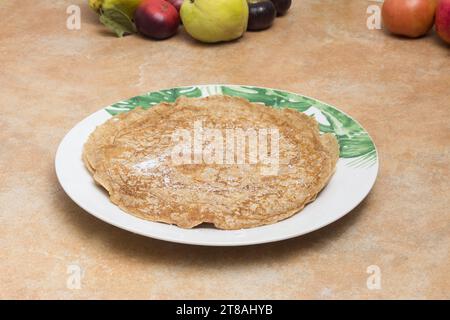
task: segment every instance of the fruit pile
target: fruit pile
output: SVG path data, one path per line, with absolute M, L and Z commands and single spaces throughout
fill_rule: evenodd
M 269 28 L 277 16 L 285 15 L 291 5 L 292 0 L 88 0 L 90 7 L 99 14 L 101 22 L 120 37 L 124 35 L 138 32 L 146 37 L 159 40 L 168 38 L 175 35 L 181 23 L 192 37 L 200 41 L 210 43 L 234 40 L 242 36 L 246 30 L 256 31 Z
M 428 33 L 435 23 L 436 33 L 446 42 L 450 44 L 450 0 L 385 0 L 382 9 L 383 25 L 392 33 L 401 36 L 416 38 L 424 35 Z

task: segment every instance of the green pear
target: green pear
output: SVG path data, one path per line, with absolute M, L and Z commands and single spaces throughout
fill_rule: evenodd
M 142 0 L 104 0 L 102 7 L 105 10 L 113 8 L 116 8 L 120 10 L 126 14 L 129 18 L 133 18 L 134 13 L 136 10 L 141 1 Z
M 88 0 L 88 3 L 91 8 L 98 13 L 100 10 L 102 6 L 103 2 L 103 0 Z
M 241 37 L 247 28 L 249 12 L 248 5 L 246 0 L 185 0 L 182 5 L 180 13 L 183 24 L 187 32 L 194 38 L 200 41 L 210 43 L 226 41 L 230 41 Z
M 135 11 L 142 0 L 88 0 L 88 3 L 91 8 L 98 13 L 100 13 L 100 10 L 106 10 L 114 8 L 121 10 L 124 13 L 131 19 Z

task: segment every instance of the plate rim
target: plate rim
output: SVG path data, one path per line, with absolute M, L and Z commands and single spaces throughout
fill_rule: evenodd
M 141 236 L 174 243 L 202 246 L 218 246 L 223 247 L 246 246 L 276 242 L 294 238 L 313 232 L 332 224 L 346 215 L 350 213 L 365 200 L 375 184 L 379 173 L 379 155 L 377 147 L 372 137 L 366 129 L 359 122 L 342 110 L 321 100 L 312 97 L 286 90 L 268 87 L 252 85 L 232 84 L 199 84 L 195 85 L 185 85 L 148 91 L 141 94 L 119 101 L 123 101 L 149 93 L 165 90 L 193 87 L 227 86 L 232 87 L 249 87 L 279 91 L 301 96 L 326 105 L 336 110 L 345 115 L 360 126 L 368 136 L 373 144 L 376 157 L 375 162 L 373 166 L 376 170 L 372 181 L 364 194 L 359 201 L 355 202 L 354 205 L 343 213 L 327 221 L 309 228 L 305 229 L 293 234 L 288 233 L 283 235 L 273 236 L 269 236 L 261 239 L 249 240 L 244 240 L 234 239 L 228 242 L 218 242 L 210 241 L 206 243 L 199 243 L 198 241 L 186 239 L 174 239 L 157 235 L 150 235 L 141 230 L 132 226 L 122 225 L 112 219 L 108 219 L 88 208 L 71 194 L 72 193 L 62 181 L 60 163 L 62 155 L 62 151 L 68 138 L 75 129 L 81 126 L 86 120 L 97 117 L 104 112 L 109 117 L 113 116 L 105 110 L 109 105 L 108 105 L 92 113 L 75 124 L 64 136 L 60 142 L 56 151 L 54 163 L 57 178 L 60 185 L 66 194 L 75 204 L 94 217 L 113 226 Z M 141 219 L 141 220 L 152 223 L 160 223 Z M 221 230 L 220 231 L 226 232 L 229 230 Z

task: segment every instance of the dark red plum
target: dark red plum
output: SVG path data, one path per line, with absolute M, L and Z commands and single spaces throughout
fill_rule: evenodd
M 292 0 L 271 0 L 273 3 L 277 12 L 277 15 L 281 16 L 282 15 L 287 14 L 285 13 L 289 10 L 290 6 L 291 8 Z
M 263 30 L 269 28 L 272 24 L 276 17 L 276 10 L 274 4 L 269 0 L 248 0 L 249 10 L 249 17 L 247 29 L 251 31 L 256 31 Z
M 147 37 L 160 40 L 168 38 L 174 35 L 177 31 L 180 24 L 180 19 L 177 9 L 170 3 L 163 0 L 146 0 L 140 4 L 135 12 L 134 17 L 137 29 L 141 34 Z
M 176 8 L 179 13 L 182 4 L 184 0 L 166 0 L 169 2 Z

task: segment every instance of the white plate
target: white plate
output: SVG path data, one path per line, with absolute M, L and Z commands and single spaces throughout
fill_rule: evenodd
M 376 149 L 369 135 L 358 123 L 344 113 L 333 107 L 317 100 L 289 92 L 272 89 L 249 86 L 219 85 L 203 85 L 197 86 L 174 88 L 146 94 L 116 103 L 91 115 L 76 125 L 63 139 L 57 151 L 55 162 L 57 176 L 61 185 L 72 200 L 89 213 L 106 222 L 123 229 L 145 236 L 178 243 L 215 246 L 234 246 L 258 244 L 282 240 L 302 235 L 323 227 L 339 219 L 356 207 L 367 195 L 375 182 L 378 170 L 378 159 Z M 338 162 L 336 171 L 329 183 L 312 203 L 306 206 L 300 213 L 280 222 L 271 225 L 233 231 L 220 230 L 202 226 L 192 229 L 185 229 L 162 223 L 146 221 L 126 213 L 111 202 L 106 192 L 94 182 L 92 177 L 82 162 L 82 148 L 90 133 L 114 114 L 120 112 L 125 112 L 137 106 L 149 107 L 161 101 L 174 101 L 179 95 L 196 96 L 207 96 L 212 94 L 223 94 L 240 96 L 255 102 L 260 102 L 276 107 L 292 107 L 315 117 L 321 125 L 321 130 L 325 132 L 334 132 L 340 141 L 341 149 L 341 157 Z

